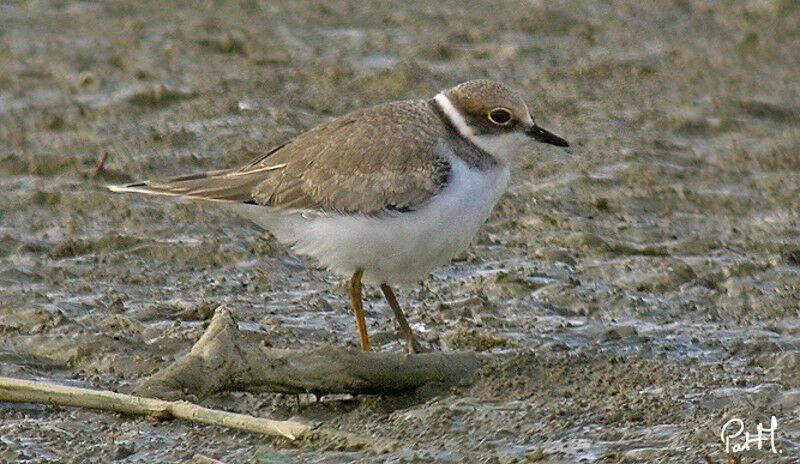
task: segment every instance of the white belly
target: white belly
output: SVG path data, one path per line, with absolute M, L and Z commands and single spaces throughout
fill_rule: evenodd
M 508 185 L 509 172 L 505 165 L 489 170 L 471 169 L 457 157 L 450 160 L 452 172 L 447 184 L 431 201 L 415 211 L 380 217 L 310 213 L 282 213 L 252 205 L 237 205 L 237 211 L 273 233 L 279 241 L 290 245 L 297 253 L 313 257 L 332 272 L 349 277 L 359 268 L 364 269 L 363 280 L 368 283 L 401 283 L 419 280 L 435 268 L 445 264 L 466 248 Z

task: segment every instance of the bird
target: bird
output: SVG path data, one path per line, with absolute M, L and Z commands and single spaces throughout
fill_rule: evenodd
M 394 314 L 409 353 L 427 351 L 416 338 L 390 286 L 416 282 L 466 249 L 508 186 L 512 167 L 529 141 L 568 148 L 568 141 L 535 124 L 521 95 L 502 83 L 484 79 L 468 81 L 437 93 L 433 98 L 387 102 L 333 118 L 275 147 L 241 167 L 112 186 L 111 191 L 173 196 L 220 203 L 270 232 L 280 242 L 332 272 L 349 279 L 348 290 L 362 350 L 371 351 L 363 310 L 362 284 L 378 285 Z

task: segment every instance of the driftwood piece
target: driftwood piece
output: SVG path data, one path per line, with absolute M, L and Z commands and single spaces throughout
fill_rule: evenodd
M 318 447 L 344 450 L 367 449 L 377 453 L 382 453 L 396 448 L 401 445 L 393 440 L 367 437 L 329 429 L 292 420 L 275 420 L 202 407 L 186 401 L 169 401 L 85 388 L 67 386 L 46 382 L 17 379 L 0 376 L 0 401 L 51 404 L 105 410 L 124 414 L 148 416 L 163 419 L 175 418 L 200 423 L 215 425 L 269 435 L 285 437 L 292 440 L 300 440 Z
M 220 390 L 269 391 L 288 393 L 391 393 L 414 389 L 426 384 L 452 384 L 470 375 L 482 365 L 482 359 L 472 352 L 410 354 L 354 351 L 328 346 L 313 350 L 284 350 L 264 347 L 258 334 L 239 330 L 229 310 L 222 306 L 217 309 L 207 330 L 188 354 L 144 381 L 136 390 L 139 396 L 60 385 L 51 383 L 0 377 L 0 401 L 45 403 L 105 410 L 126 414 L 143 415 L 164 419 L 175 418 L 300 440 L 316 447 L 346 450 L 367 449 L 380 453 L 402 446 L 396 441 L 361 436 L 295 421 L 281 421 L 206 408 L 179 399 L 189 396 L 201 397 Z
M 45 382 L 17 379 L 0 376 L 0 401 L 44 403 L 104 410 L 127 414 L 155 417 L 160 419 L 177 418 L 201 423 L 217 425 L 271 435 L 278 435 L 294 440 L 315 428 L 302 422 L 273 420 L 206 408 L 184 401 L 167 401 L 124 394 L 114 392 L 67 386 Z
M 223 305 L 216 310 L 210 325 L 188 354 L 144 381 L 136 390 L 139 396 L 5 377 L 0 377 L 0 401 L 43 403 L 106 410 L 125 414 L 144 415 L 163 419 L 174 418 L 301 440 L 316 447 L 346 450 L 365 449 L 380 453 L 402 446 L 394 440 L 366 437 L 290 420 L 280 421 L 206 408 L 180 399 L 189 396 L 201 397 L 220 390 L 268 391 L 286 393 L 391 393 L 414 389 L 426 384 L 452 384 L 470 375 L 483 364 L 476 353 L 429 353 L 417 354 L 362 352 L 327 346 L 313 350 L 283 350 L 264 347 L 258 334 L 239 330 L 230 312 Z
M 392 393 L 414 389 L 429 383 L 450 384 L 457 382 L 473 372 L 483 364 L 477 354 L 471 352 L 407 354 L 401 353 L 355 351 L 329 346 L 311 350 L 289 350 L 264 347 L 257 333 L 240 331 L 229 310 L 221 305 L 216 311 L 209 327 L 187 355 L 147 379 L 136 388 L 136 393 L 145 396 L 167 399 L 175 399 L 193 395 L 201 398 L 216 391 L 235 390 L 256 392 L 305 393 L 325 394 L 330 393 Z

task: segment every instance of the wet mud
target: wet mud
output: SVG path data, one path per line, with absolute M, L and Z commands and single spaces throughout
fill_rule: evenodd
M 0 375 L 127 392 L 139 381 L 186 353 L 220 303 L 232 309 L 242 328 L 262 334 L 268 346 L 308 349 L 326 344 L 358 346 L 344 282 L 297 256 L 245 220 L 200 203 L 107 192 L 104 185 L 234 166 L 335 115 L 387 100 L 428 97 L 461 81 L 478 78 L 498 79 L 524 92 L 536 122 L 571 141 L 569 150 L 531 145 L 507 193 L 464 255 L 419 283 L 397 291 L 411 323 L 426 344 L 440 350 L 476 350 L 497 355 L 473 380 L 444 391 L 424 390 L 396 396 L 323 397 L 235 393 L 219 394 L 202 401 L 205 406 L 279 418 L 298 416 L 338 430 L 398 440 L 407 446 L 389 453 L 315 448 L 220 428 L 43 405 L 0 403 L 0 463 L 189 462 L 196 453 L 228 463 L 453 463 L 726 462 L 719 434 L 726 421 L 741 419 L 749 433 L 776 416 L 775 451 L 755 448 L 738 454 L 742 462 L 800 463 L 800 7 L 792 1 L 449 2 L 340 2 L 25 2 L 0 5 Z M 366 288 L 365 310 L 373 343 L 383 350 L 402 350 L 389 310 L 377 288 Z

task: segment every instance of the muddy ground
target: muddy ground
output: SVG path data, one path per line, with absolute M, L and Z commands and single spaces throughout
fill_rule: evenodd
M 724 463 L 720 429 L 729 420 L 740 418 L 749 432 L 777 417 L 776 448 L 740 452 L 741 463 L 800 463 L 800 6 L 791 0 L 718 2 L 701 0 L 584 2 L 313 2 L 282 2 L 13 2 L 0 8 L 0 374 L 126 392 L 139 380 L 186 353 L 217 304 L 228 304 L 244 329 L 261 332 L 271 346 L 297 348 L 357 343 L 343 281 L 295 256 L 246 221 L 200 203 L 108 193 L 105 184 L 235 166 L 332 116 L 386 100 L 428 97 L 461 81 L 486 77 L 500 80 L 524 92 L 537 122 L 572 142 L 570 150 L 532 145 L 510 189 L 465 255 L 399 295 L 411 322 L 427 344 L 441 350 L 484 350 L 497 358 L 471 382 L 446 390 L 381 396 L 311 398 L 272 394 L 223 393 L 203 401 L 203 405 L 280 418 L 299 416 L 340 430 L 400 440 L 406 447 L 388 454 L 322 449 L 226 429 L 51 406 L 0 403 L 0 462 L 187 463 L 196 452 L 229 463 L 444 463 L 607 462 Z M 375 287 L 366 291 L 369 330 L 382 350 L 400 350 L 389 310 Z

